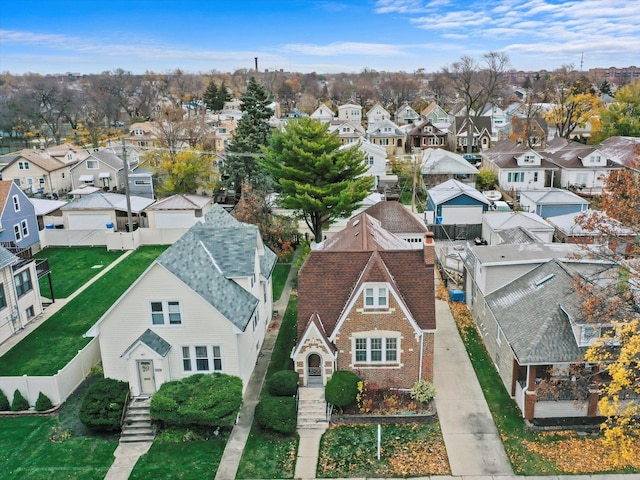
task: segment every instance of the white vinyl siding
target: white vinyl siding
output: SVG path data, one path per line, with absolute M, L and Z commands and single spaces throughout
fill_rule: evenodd
M 181 347 L 182 357 L 183 371 L 188 372 L 218 372 L 223 370 L 222 359 L 222 350 L 220 346 L 216 345 L 192 345 Z
M 150 301 L 151 315 L 151 323 L 154 325 L 182 325 L 182 315 L 179 301 Z

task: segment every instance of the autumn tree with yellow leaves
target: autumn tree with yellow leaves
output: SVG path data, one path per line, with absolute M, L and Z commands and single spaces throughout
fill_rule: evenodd
M 173 194 L 190 194 L 214 189 L 219 179 L 218 170 L 212 155 L 189 149 L 175 153 L 168 151 L 151 151 L 145 158 L 147 164 L 153 168 L 158 178 L 157 194 L 161 197 L 169 196 Z
M 547 122 L 555 127 L 557 136 L 567 138 L 579 127 L 585 127 L 587 123 L 591 123 L 591 128 L 597 130 L 599 126 L 599 119 L 598 115 L 602 104 L 589 82 L 583 77 L 573 81 L 563 73 L 556 76 L 557 87 L 555 93 L 554 106 L 546 115 Z

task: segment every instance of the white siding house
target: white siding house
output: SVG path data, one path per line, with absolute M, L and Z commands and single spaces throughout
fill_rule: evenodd
M 245 389 L 256 362 L 272 312 L 272 292 L 271 275 L 276 259 L 276 255 L 263 244 L 257 227 L 239 222 L 219 206 L 215 204 L 203 223 L 198 223 L 156 259 L 151 265 L 85 335 L 99 338 L 105 376 L 129 382 L 132 396 L 152 395 L 162 383 L 200 373 L 220 372 L 241 377 Z

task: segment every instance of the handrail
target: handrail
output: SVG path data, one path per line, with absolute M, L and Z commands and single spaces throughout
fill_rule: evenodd
M 128 410 L 128 409 L 131 393 L 129 389 L 126 396 L 125 401 L 123 408 L 123 411 L 121 417 L 120 424 L 121 430 L 123 426 L 125 418 L 126 418 L 126 414 Z

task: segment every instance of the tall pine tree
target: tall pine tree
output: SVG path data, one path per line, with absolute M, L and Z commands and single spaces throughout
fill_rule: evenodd
M 355 147 L 341 148 L 341 142 L 338 136 L 328 132 L 328 125 L 309 118 L 288 122 L 285 132 L 275 132 L 271 137 L 268 147 L 263 148 L 264 157 L 261 163 L 278 185 L 281 193 L 279 200 L 282 206 L 300 212 L 318 243 L 323 240 L 323 228 L 339 217 L 348 217 L 368 194 L 374 185 L 373 177 L 364 174 L 367 170 L 363 153 Z
M 222 170 L 224 180 L 238 191 L 245 182 L 259 190 L 263 190 L 268 182 L 268 176 L 259 164 L 257 157 L 260 153 L 260 148 L 267 145 L 271 130 L 268 121 L 274 113 L 268 106 L 270 101 L 263 87 L 257 82 L 255 78 L 251 77 L 245 92 L 241 97 L 241 110 L 243 114 L 238 124 L 231 141 L 226 150 L 226 156 Z
M 214 80 L 211 80 L 205 91 L 203 95 L 203 101 L 207 108 L 212 111 L 216 111 L 217 100 L 218 96 L 218 88 Z

